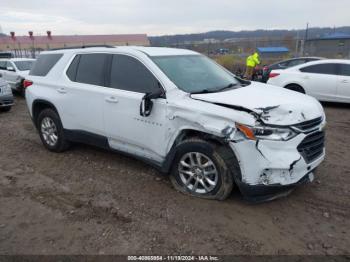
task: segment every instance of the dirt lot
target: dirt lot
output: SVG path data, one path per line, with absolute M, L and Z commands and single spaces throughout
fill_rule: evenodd
M 68 152 L 61 154 L 50 153 L 44 149 L 28 115 L 24 100 L 17 97 L 17 103 L 11 112 L 0 114 L 0 254 L 221 254 L 350 254 L 350 106 L 325 105 L 328 119 L 327 142 L 327 159 L 320 167 L 313 184 L 302 186 L 286 198 L 263 204 L 255 205 L 244 202 L 236 191 L 227 201 L 221 202 L 196 199 L 181 194 L 173 190 L 167 177 L 141 162 L 121 155 L 78 144 Z

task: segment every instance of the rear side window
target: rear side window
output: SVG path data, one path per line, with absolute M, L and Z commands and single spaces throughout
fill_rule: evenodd
M 302 72 L 310 73 L 323 74 L 336 75 L 337 73 L 337 64 L 327 63 L 329 64 L 321 64 L 304 67 L 299 70 Z
M 340 64 L 340 72 L 339 74 L 343 76 L 350 76 L 350 64 Z
M 59 60 L 63 55 L 64 54 L 42 54 L 44 55 L 40 55 L 37 60 L 34 64 L 29 74 L 35 76 L 46 76 L 49 72 Z
M 159 89 L 158 81 L 153 75 L 141 62 L 134 58 L 129 56 L 121 55 L 114 55 L 111 68 L 110 87 L 134 92 L 143 93 L 147 93 L 152 92 Z
M 81 83 L 104 86 L 105 85 L 105 81 L 106 63 L 108 55 L 106 54 L 81 54 L 80 57 L 76 73 L 75 81 Z M 75 61 L 73 61 L 72 66 L 73 66 L 71 71 L 72 75 L 74 71 L 74 63 L 78 63 Z
M 66 75 L 67 73 L 68 78 L 72 81 L 75 81 L 76 80 L 76 76 L 79 62 L 80 58 L 80 55 L 77 55 L 73 60 L 68 69 Z
M 300 65 L 306 62 L 305 60 L 301 59 L 295 59 L 297 60 L 293 60 L 289 62 L 288 67 L 292 67 L 298 65 Z

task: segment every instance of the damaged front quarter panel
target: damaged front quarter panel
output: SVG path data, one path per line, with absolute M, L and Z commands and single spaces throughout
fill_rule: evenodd
M 258 107 L 251 109 L 241 106 L 229 105 L 211 101 L 204 101 L 200 99 L 193 99 L 189 96 L 184 99 L 178 99 L 174 102 L 168 101 L 168 109 L 167 116 L 171 120 L 168 132 L 170 138 L 169 149 L 173 145 L 176 138 L 181 130 L 188 129 L 195 130 L 218 137 L 227 143 L 235 154 L 240 165 L 241 172 L 241 176 L 234 178 L 240 180 L 238 184 L 242 183 L 247 186 L 274 185 L 278 185 L 282 186 L 295 184 L 319 165 L 323 158 L 311 164 L 307 164 L 298 151 L 297 148 L 306 135 L 301 133 L 292 138 L 287 141 L 276 141 L 264 139 L 247 139 L 245 135 L 236 128 L 237 123 L 253 127 L 260 124 L 273 123 L 272 125 L 279 125 L 303 122 L 305 118 L 310 119 L 314 115 L 319 116 L 321 110 L 312 110 L 315 104 L 311 105 L 309 112 L 307 106 L 301 109 L 296 106 L 288 106 L 284 104 L 265 107 Z
M 242 139 L 242 135 L 237 135 L 235 123 L 237 122 L 244 123 L 248 125 L 255 125 L 256 118 L 251 114 L 247 112 L 231 109 L 210 103 L 193 99 L 186 97 L 180 100 L 168 101 L 167 114 L 170 124 L 168 128 L 168 137 L 171 137 L 168 147 L 169 150 L 176 138 L 182 130 L 193 130 L 206 133 L 222 139 L 227 142 L 233 140 Z

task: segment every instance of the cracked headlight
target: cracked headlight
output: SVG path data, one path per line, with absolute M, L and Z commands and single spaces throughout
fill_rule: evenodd
M 249 139 L 254 140 L 261 139 L 279 141 L 286 141 L 296 136 L 297 135 L 294 131 L 289 128 L 272 127 L 264 126 L 258 126 L 252 127 L 240 124 L 237 124 L 237 128 Z

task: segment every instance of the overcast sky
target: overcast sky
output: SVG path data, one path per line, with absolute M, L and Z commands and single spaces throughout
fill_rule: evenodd
M 232 30 L 277 29 L 291 29 L 304 28 L 307 21 L 312 26 L 343 26 L 350 25 L 350 0 L 94 0 L 53 0 L 0 0 L 0 24 L 3 32 L 9 34 L 10 31 L 15 31 L 17 35 L 22 35 L 31 30 L 36 34 L 44 35 L 47 30 L 51 30 L 53 34 L 108 34 L 145 33 L 152 35 L 207 32 L 213 30 Z

